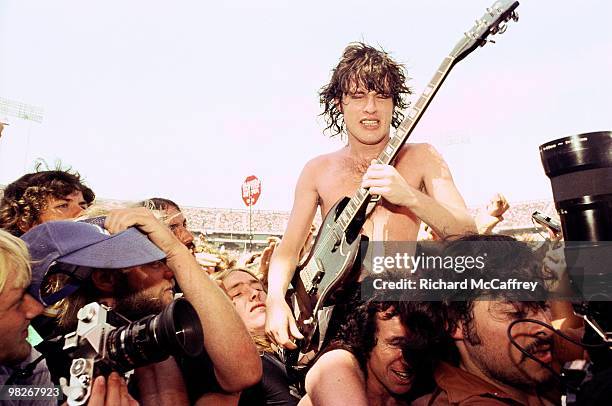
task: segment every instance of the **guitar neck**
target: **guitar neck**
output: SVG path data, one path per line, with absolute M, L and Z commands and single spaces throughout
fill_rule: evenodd
M 378 161 L 383 164 L 391 164 L 407 140 L 436 93 L 454 65 L 455 58 L 449 55 L 444 60 L 414 106 L 408 109 L 404 119 L 400 124 L 395 133 L 390 139 L 385 147 L 378 157 Z M 368 189 L 360 188 L 350 200 L 336 222 L 346 231 L 361 208 L 369 201 L 370 195 Z
M 406 115 L 404 119 L 400 124 L 395 133 L 390 139 L 388 143 L 378 157 L 379 162 L 387 165 L 392 163 L 409 137 L 436 93 L 439 89 L 444 80 L 448 75 L 454 63 L 454 58 L 448 55 L 439 67 L 434 76 L 425 89 L 414 106 L 413 106 L 406 111 Z

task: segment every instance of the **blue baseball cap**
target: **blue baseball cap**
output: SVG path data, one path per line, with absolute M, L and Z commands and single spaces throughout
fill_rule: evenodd
M 27 292 L 44 305 L 49 306 L 66 297 L 78 289 L 81 282 L 87 279 L 93 269 L 119 269 L 142 265 L 163 259 L 167 256 L 141 232 L 133 227 L 113 235 L 103 228 L 104 216 L 82 221 L 56 221 L 46 222 L 36 226 L 21 236 L 28 247 L 32 260 L 32 280 Z M 57 292 L 47 295 L 40 291 L 44 278 L 55 264 L 59 265 L 60 272 L 72 276 L 67 284 Z

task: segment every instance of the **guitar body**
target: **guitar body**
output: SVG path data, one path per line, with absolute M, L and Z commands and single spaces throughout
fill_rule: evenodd
M 334 303 L 334 292 L 345 283 L 358 277 L 357 272 L 350 272 L 354 267 L 356 258 L 363 238 L 359 233 L 366 218 L 355 218 L 346 232 L 342 232 L 336 221 L 349 201 L 349 197 L 344 197 L 333 206 L 325 218 L 308 258 L 297 269 L 291 282 L 294 289 L 292 300 L 297 324 L 305 338 L 300 344 L 300 351 L 305 352 L 316 349 L 317 344 L 313 339 L 318 331 L 317 312 L 323 307 Z

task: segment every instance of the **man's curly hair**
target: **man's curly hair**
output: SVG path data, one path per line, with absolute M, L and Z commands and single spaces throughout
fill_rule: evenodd
M 38 165 L 35 172 L 24 175 L 7 186 L 4 191 L 4 195 L 0 203 L 0 227 L 16 236 L 20 236 L 38 223 L 41 213 L 47 209 L 47 197 L 60 199 L 77 191 L 82 192 L 84 198 L 88 205 L 94 201 L 95 195 L 93 191 L 85 185 L 79 173 L 69 169 L 63 170 L 59 168 L 40 171 L 40 165 Z
M 441 302 L 410 301 L 406 300 L 394 301 L 384 301 L 384 297 L 377 295 L 365 300 L 360 300 L 354 297 L 348 307 L 345 320 L 323 353 L 338 348 L 347 350 L 355 356 L 363 372 L 367 376 L 367 363 L 377 342 L 377 318 L 381 317 L 386 321 L 398 315 L 402 324 L 408 332 L 405 341 L 401 344 L 403 357 L 414 374 L 414 379 L 411 394 L 416 395 L 430 392 L 433 388 L 433 372 L 438 361 L 447 357 L 446 352 L 450 345 L 448 332 L 445 325 L 444 308 Z M 368 276 L 362 283 L 371 283 Z
M 518 314 L 527 314 L 531 311 L 536 312 L 547 309 L 547 305 L 545 301 L 547 284 L 556 279 L 555 275 L 549 274 L 544 271 L 542 265 L 528 244 L 517 240 L 513 237 L 499 234 L 495 235 L 479 235 L 475 234 L 461 237 L 449 242 L 442 253 L 443 256 L 456 257 L 474 257 L 482 256 L 486 257 L 486 266 L 481 271 L 477 268 L 472 269 L 470 278 L 490 280 L 495 278 L 537 282 L 537 287 L 534 292 L 523 292 L 519 290 L 491 290 L 474 288 L 467 290 L 459 290 L 451 293 L 445 300 L 445 310 L 447 328 L 452 332 L 461 324 L 463 333 L 472 345 L 480 344 L 480 339 L 475 329 L 473 307 L 476 300 L 486 300 L 506 302 L 512 305 Z M 462 274 L 452 273 L 444 279 L 448 280 L 465 278 Z
M 322 88 L 319 94 L 321 104 L 324 108 L 322 115 L 326 119 L 327 126 L 325 130 L 329 130 L 332 137 L 342 133 L 344 129 L 344 123 L 343 114 L 339 106 L 343 96 L 353 91 L 356 85 L 365 89 L 390 96 L 393 100 L 394 108 L 391 125 L 395 128 L 399 126 L 404 116 L 401 111 L 409 105 L 404 101 L 406 95 L 412 94 L 411 90 L 406 84 L 407 77 L 404 66 L 392 60 L 384 50 L 379 50 L 360 42 L 355 42 L 346 47 L 339 63 L 333 71 L 330 82 Z

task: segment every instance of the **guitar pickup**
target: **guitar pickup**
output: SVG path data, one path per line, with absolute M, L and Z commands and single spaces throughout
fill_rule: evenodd
M 318 285 L 323 278 L 325 274 L 325 272 L 323 264 L 320 258 L 316 258 L 315 262 L 318 269 L 316 273 L 312 279 L 312 286 L 309 290 L 307 294 L 312 295 L 316 293 L 318 289 Z

